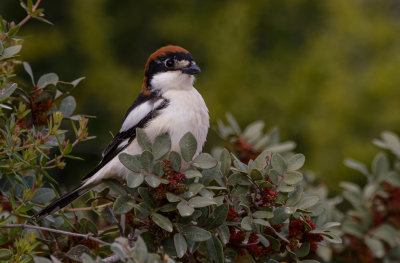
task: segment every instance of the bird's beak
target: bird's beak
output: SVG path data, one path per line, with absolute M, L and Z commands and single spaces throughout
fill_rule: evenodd
M 189 66 L 182 69 L 182 72 L 186 74 L 193 75 L 194 75 L 201 72 L 201 69 L 195 64 L 191 63 Z

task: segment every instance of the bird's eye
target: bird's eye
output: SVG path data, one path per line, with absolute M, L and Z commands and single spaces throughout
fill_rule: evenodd
M 165 61 L 165 65 L 170 68 L 174 66 L 174 61 L 172 59 L 168 59 Z

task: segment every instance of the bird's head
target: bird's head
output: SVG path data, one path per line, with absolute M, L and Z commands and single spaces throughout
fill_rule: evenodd
M 172 89 L 184 89 L 192 87 L 194 80 L 194 75 L 201 72 L 200 68 L 196 64 L 190 53 L 185 49 L 181 47 L 172 45 L 168 45 L 159 49 L 150 56 L 146 64 L 144 81 L 142 88 L 142 93 L 147 94 L 154 93 L 161 94 L 166 91 Z

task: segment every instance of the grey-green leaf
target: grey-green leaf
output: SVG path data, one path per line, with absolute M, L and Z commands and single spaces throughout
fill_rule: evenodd
M 194 154 L 196 153 L 197 147 L 197 142 L 194 136 L 189 132 L 182 137 L 179 143 L 181 151 L 182 158 L 186 161 L 189 162 L 193 159 Z
M 209 154 L 207 153 L 202 153 L 196 157 L 191 163 L 191 165 L 197 168 L 204 169 L 210 169 L 216 166 L 217 164 L 217 160 Z
M 160 178 L 156 176 L 152 175 L 147 175 L 146 177 L 145 175 L 145 180 L 148 185 L 153 188 L 155 188 L 159 186 L 161 182 Z
M 61 113 L 62 113 L 64 117 L 68 117 L 72 115 L 76 107 L 76 102 L 74 98 L 75 97 L 69 96 L 65 98 L 61 101 L 60 108 L 59 108 Z
M 231 157 L 229 151 L 224 148 L 221 152 L 219 160 L 220 162 L 220 170 L 223 175 L 228 176 L 228 175 L 230 171 L 231 161 Z
M 207 206 L 216 204 L 216 202 L 210 198 L 197 196 L 189 200 L 189 205 L 193 207 L 198 208 Z
M 213 261 L 214 262 L 219 263 L 223 263 L 224 262 L 224 258 L 223 249 L 222 245 L 219 239 L 214 235 L 213 234 L 211 238 L 207 240 L 206 244 L 207 250 L 209 256 Z
M 278 153 L 276 153 L 272 155 L 271 162 L 272 167 L 281 174 L 282 174 L 287 170 L 287 166 L 286 162 L 282 156 Z
M 182 258 L 185 254 L 187 249 L 187 243 L 184 237 L 181 233 L 176 233 L 174 236 L 174 243 L 178 258 Z
M 152 220 L 160 227 L 169 232 L 172 232 L 173 228 L 172 223 L 168 218 L 160 214 L 156 213 L 151 216 Z
M 183 227 L 182 228 L 183 232 L 186 238 L 194 242 L 199 242 L 209 240 L 207 239 L 211 238 L 211 233 L 208 231 L 198 227 L 194 226 L 185 226 Z
M 302 181 L 303 177 L 302 173 L 301 173 L 297 171 L 293 171 L 291 170 L 287 172 L 283 180 L 286 184 L 293 185 L 294 185 Z
M 48 202 L 55 198 L 56 196 L 53 189 L 51 188 L 38 188 L 35 193 L 32 199 L 33 204 L 34 203 L 43 204 Z
M 148 256 L 148 252 L 147 247 L 142 237 L 140 236 L 139 236 L 135 244 L 135 246 L 133 252 L 133 257 L 136 261 L 137 262 L 145 262 Z
M 127 175 L 127 186 L 131 188 L 135 188 L 139 186 L 143 183 L 144 179 L 144 175 L 140 173 L 139 173 L 132 172 Z
M 137 128 L 136 131 L 136 137 L 139 145 L 141 146 L 142 150 L 147 151 L 145 150 L 150 151 L 152 150 L 151 143 L 149 139 L 143 130 L 139 128 Z
M 178 203 L 177 208 L 181 216 L 185 216 L 184 217 L 192 215 L 194 211 L 194 208 L 190 206 L 185 202 L 187 201 L 182 201 Z
M 174 171 L 179 172 L 181 168 L 181 158 L 178 152 L 172 151 L 169 155 L 169 160 L 171 163 L 172 167 Z
M 114 203 L 113 208 L 113 212 L 114 210 L 115 214 L 123 214 L 129 212 L 133 207 L 134 202 L 133 201 L 130 197 L 126 196 L 119 196 Z
M 288 161 L 288 170 L 297 170 L 301 168 L 304 165 L 305 161 L 305 156 L 302 154 L 296 154 L 292 156 L 291 156 L 289 160 Z
M 122 153 L 118 156 L 121 163 L 130 170 L 135 172 L 139 172 L 142 167 L 140 160 L 140 155 L 131 155 L 124 153 Z
M 54 73 L 49 73 L 42 75 L 39 79 L 37 84 L 40 89 L 44 88 L 45 87 L 50 84 L 56 85 L 59 79 L 58 75 Z
M 157 160 L 161 158 L 169 152 L 171 148 L 171 140 L 168 134 L 169 133 L 164 133 L 156 138 L 153 145 L 153 152 L 152 150 L 155 159 Z

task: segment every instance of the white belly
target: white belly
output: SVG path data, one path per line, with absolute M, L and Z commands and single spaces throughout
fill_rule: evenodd
M 185 133 L 190 132 L 194 135 L 198 143 L 196 155 L 200 153 L 206 140 L 207 133 L 209 128 L 209 119 L 208 110 L 203 99 L 196 89 L 193 88 L 185 90 L 169 90 L 164 93 L 163 97 L 169 100 L 168 106 L 159 112 L 159 114 L 144 127 L 144 131 L 152 142 L 159 135 L 163 133 L 168 132 L 171 138 L 171 150 L 180 152 L 179 141 Z M 94 184 L 99 183 L 102 179 L 117 177 L 125 179 L 130 170 L 121 165 L 117 155 L 100 170 L 90 178 L 89 178 L 85 184 Z M 122 151 L 131 155 L 140 154 L 142 151 L 135 138 L 131 144 Z

